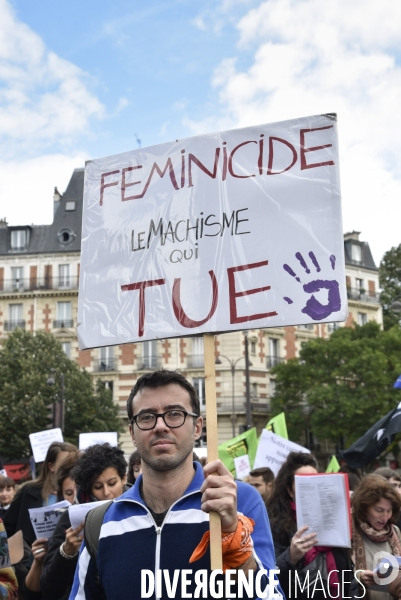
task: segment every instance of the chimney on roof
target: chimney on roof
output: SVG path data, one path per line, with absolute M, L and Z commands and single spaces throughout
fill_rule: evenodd
M 54 200 L 54 215 L 52 216 L 55 216 L 58 209 L 60 205 L 60 202 L 62 197 L 57 188 L 56 186 L 54 189 L 53 202 Z
M 344 234 L 344 241 L 351 240 L 359 241 L 359 236 L 361 232 L 353 231 Z
M 6 228 L 8 225 L 7 220 L 6 222 L 6 217 L 5 217 L 1 219 L 0 220 L 0 228 Z

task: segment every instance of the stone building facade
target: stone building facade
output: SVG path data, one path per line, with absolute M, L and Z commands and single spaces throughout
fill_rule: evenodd
M 84 173 L 83 169 L 76 169 L 63 196 L 55 188 L 53 224 L 43 226 L 33 225 L 8 226 L 5 219 L 0 222 L 0 341 L 18 326 L 32 332 L 42 330 L 49 331 L 60 341 L 66 354 L 112 390 L 114 401 L 119 404 L 121 417 L 125 420 L 125 401 L 137 378 L 148 370 L 160 367 L 180 370 L 197 387 L 203 410 L 205 403 L 202 337 L 176 338 L 79 351 L 76 333 Z M 336 327 L 374 320 L 382 324 L 382 314 L 379 298 L 378 270 L 373 260 L 368 243 L 360 241 L 358 231 L 344 235 L 349 315 L 346 324 L 316 324 L 281 328 L 261 329 L 217 335 L 215 343 L 216 356 L 218 424 L 220 443 L 239 433 L 246 422 L 246 385 L 245 350 L 246 336 L 249 350 L 249 394 L 252 423 L 260 430 L 269 419 L 269 401 L 274 391 L 274 378 L 270 369 L 280 362 L 296 356 L 305 342 L 316 337 L 327 337 Z M 125 452 L 131 452 L 132 445 L 127 432 L 121 439 Z

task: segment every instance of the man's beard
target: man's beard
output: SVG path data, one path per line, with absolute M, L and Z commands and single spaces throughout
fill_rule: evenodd
M 163 472 L 175 469 L 181 465 L 193 451 L 194 441 L 193 439 L 189 439 L 188 441 L 182 442 L 177 452 L 172 455 L 166 453 L 162 453 L 158 456 L 151 453 L 148 449 L 142 448 L 137 448 L 143 462 L 149 466 L 155 471 L 159 472 Z M 166 439 L 164 435 L 162 439 Z

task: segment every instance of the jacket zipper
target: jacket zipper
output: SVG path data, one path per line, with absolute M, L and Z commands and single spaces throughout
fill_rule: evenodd
M 155 579 L 155 599 L 160 600 L 161 596 L 157 595 L 157 574 L 160 569 L 160 560 L 161 538 L 161 534 L 165 521 L 172 509 L 177 503 L 186 498 L 199 492 L 201 490 L 195 490 L 181 497 L 175 502 L 171 505 L 166 514 L 163 521 L 162 525 L 158 527 L 151 513 L 146 505 L 141 503 L 136 500 L 126 499 L 118 501 L 116 502 L 131 502 L 137 504 L 146 509 L 154 524 L 156 535 L 155 564 L 155 571 L 154 575 Z

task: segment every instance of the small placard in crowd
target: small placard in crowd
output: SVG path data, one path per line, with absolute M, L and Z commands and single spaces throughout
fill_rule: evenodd
M 263 430 L 259 442 L 254 463 L 254 469 L 261 467 L 269 467 L 276 476 L 281 466 L 285 461 L 288 455 L 292 451 L 309 453 L 309 450 L 295 443 L 285 439 L 267 430 Z
M 62 432 L 60 428 L 52 429 L 36 432 L 29 435 L 31 445 L 34 459 L 35 463 L 43 462 L 46 457 L 47 451 L 51 443 L 58 441 L 59 442 L 63 442 L 63 436 Z

